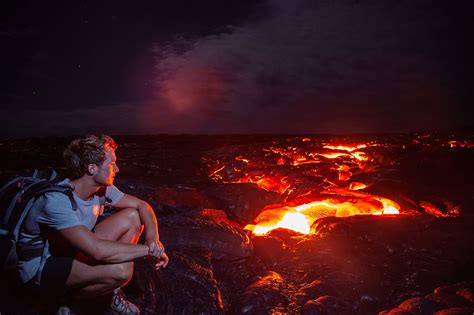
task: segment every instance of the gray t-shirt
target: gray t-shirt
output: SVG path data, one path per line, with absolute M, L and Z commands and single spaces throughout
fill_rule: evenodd
M 80 199 L 73 191 L 73 196 L 77 204 L 77 211 L 73 210 L 71 202 L 68 196 L 62 193 L 56 192 L 52 192 L 46 194 L 36 202 L 43 203 L 42 210 L 37 218 L 28 216 L 25 221 L 24 226 L 19 238 L 19 245 L 23 244 L 37 237 L 39 234 L 38 224 L 47 227 L 53 231 L 57 231 L 75 226 L 82 225 L 91 230 L 93 229 L 97 221 L 98 216 L 102 214 L 104 209 L 104 205 L 99 196 L 95 195 L 87 200 Z M 36 257 L 28 261 L 20 260 L 18 266 L 21 280 L 25 283 L 32 279 L 36 274 L 40 265 L 41 257 Z M 107 186 L 105 194 L 106 200 L 109 200 L 104 204 L 114 206 L 124 195 L 116 186 Z M 59 183 L 59 185 L 70 185 L 70 180 L 66 179 Z

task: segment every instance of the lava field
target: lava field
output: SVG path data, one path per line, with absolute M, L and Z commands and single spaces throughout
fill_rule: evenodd
M 134 278 L 125 290 L 130 299 L 139 304 L 145 314 L 286 314 L 472 314 L 474 310 L 474 137 L 470 135 L 401 134 L 397 135 L 362 135 L 342 136 L 320 135 L 291 136 L 277 135 L 194 136 L 190 135 L 114 136 L 119 146 L 117 154 L 120 170 L 115 183 L 119 189 L 148 201 L 154 208 L 159 220 L 160 236 L 170 257 L 170 265 L 165 269 L 155 272 L 149 259 L 136 260 Z M 72 138 L 51 137 L 0 141 L 1 178 L 35 169 L 54 168 L 67 177 L 61 159 L 62 151 Z

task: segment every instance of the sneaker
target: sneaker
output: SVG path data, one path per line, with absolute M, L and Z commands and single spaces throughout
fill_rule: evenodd
M 109 306 L 105 313 L 105 314 L 130 315 L 136 315 L 140 314 L 140 310 L 138 306 L 128 300 L 122 290 L 119 289 L 114 292 Z
M 63 305 L 62 306 L 61 305 L 57 311 L 56 311 L 55 315 L 77 315 L 77 313 L 72 310 L 69 306 Z

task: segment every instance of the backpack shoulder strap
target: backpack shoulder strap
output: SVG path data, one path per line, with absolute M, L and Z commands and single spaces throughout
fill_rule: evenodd
M 75 212 L 78 208 L 76 200 L 74 199 L 73 192 L 73 188 L 67 185 L 52 185 L 48 187 L 47 187 L 40 192 L 40 194 L 43 194 L 51 192 L 57 192 L 65 194 L 69 199 L 71 203 L 73 209 Z
M 67 195 L 71 203 L 73 210 L 76 211 L 77 209 L 77 204 L 73 196 L 72 192 L 72 188 L 69 186 L 52 185 L 48 185 L 44 187 L 35 192 L 34 197 L 30 199 L 21 214 L 12 231 L 16 241 L 18 239 L 20 230 L 23 223 L 25 219 L 36 202 L 38 198 L 46 193 L 51 192 L 59 192 Z M 44 179 L 40 182 L 44 183 Z
M 105 205 L 112 202 L 112 200 L 106 196 L 106 187 L 102 187 L 97 191 L 96 195 L 99 197 L 100 203 L 100 205 Z

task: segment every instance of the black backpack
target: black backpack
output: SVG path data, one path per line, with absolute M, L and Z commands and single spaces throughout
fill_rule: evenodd
M 49 171 L 41 171 L 35 170 L 31 176 L 16 176 L 6 181 L 0 188 L 0 269 L 1 273 L 8 272 L 16 269 L 18 261 L 19 255 L 23 258 L 32 258 L 40 256 L 42 257 L 39 270 L 37 276 L 37 281 L 39 281 L 44 264 L 47 252 L 48 242 L 40 236 L 24 244 L 20 247 L 18 242 L 22 227 L 28 215 L 39 216 L 42 206 L 37 203 L 38 198 L 48 192 L 58 192 L 66 194 L 71 202 L 73 210 L 77 210 L 77 205 L 73 197 L 71 186 L 61 186 L 56 184 L 59 182 L 57 172 L 53 170 Z

